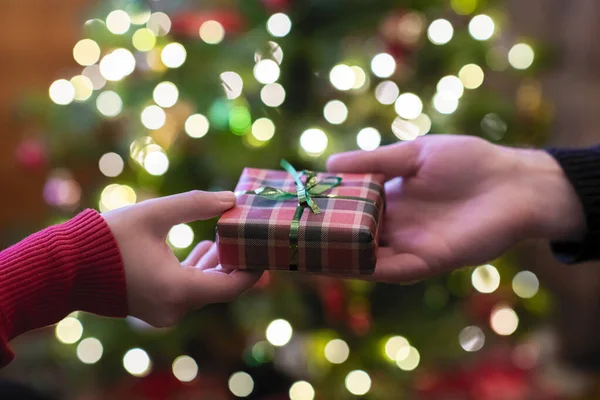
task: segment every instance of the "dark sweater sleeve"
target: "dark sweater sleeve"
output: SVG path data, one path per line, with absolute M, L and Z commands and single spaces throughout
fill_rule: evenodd
M 585 236 L 579 242 L 555 242 L 551 243 L 552 250 L 557 259 L 566 264 L 580 263 L 595 260 L 600 260 L 600 146 L 581 149 L 548 149 L 547 151 L 557 160 L 574 189 L 581 202 L 585 216 L 586 228 Z
M 27 331 L 55 323 L 72 311 L 81 310 L 112 317 L 124 317 L 127 313 L 125 278 L 120 251 L 110 229 L 101 215 L 92 210 L 86 210 L 73 219 L 63 224 L 50 227 L 32 235 L 24 240 L 0 253 L 0 367 L 12 360 L 13 354 L 7 345 L 9 340 Z

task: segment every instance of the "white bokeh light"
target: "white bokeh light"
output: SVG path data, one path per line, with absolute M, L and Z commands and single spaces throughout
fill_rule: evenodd
M 394 118 L 391 128 L 393 133 L 398 139 L 407 141 L 414 140 L 420 135 L 420 131 L 419 126 L 412 122 L 404 119 L 400 117 Z
M 146 24 L 147 28 L 156 36 L 164 36 L 170 32 L 172 24 L 170 17 L 166 14 L 162 12 L 156 12 L 152 13 L 149 19 Z
M 350 66 L 343 64 L 339 64 L 332 68 L 330 72 L 330 81 L 335 88 L 342 91 L 346 91 L 352 89 L 355 84 L 356 79 L 356 75 L 354 71 Z
M 415 347 L 409 346 L 407 347 L 403 347 L 398 353 L 396 359 L 396 363 L 399 368 L 404 371 L 412 371 L 417 368 L 420 362 L 420 355 L 418 351 Z
M 227 98 L 231 100 L 238 98 L 241 94 L 243 90 L 243 81 L 240 75 L 235 72 L 231 71 L 227 71 L 220 74 L 220 78 Z
M 522 271 L 517 273 L 513 279 L 512 284 L 513 291 L 521 298 L 532 298 L 538 293 L 539 289 L 539 281 L 537 277 L 533 272 L 529 271 Z
M 337 125 L 341 124 L 345 122 L 348 116 L 348 109 L 345 104 L 341 101 L 337 100 L 332 100 L 327 103 L 324 108 L 323 111 L 324 116 L 327 121 L 332 124 Z
M 385 53 L 380 53 L 373 58 L 371 62 L 371 69 L 374 74 L 378 77 L 383 78 L 387 78 L 393 75 L 396 70 L 396 62 L 393 57 L 389 54 Z
M 298 381 L 291 385 L 289 392 L 289 396 L 290 400 L 313 400 L 315 396 L 315 391 L 311 384 L 305 381 Z
M 481 67 L 475 64 L 468 64 L 460 69 L 458 76 L 462 83 L 465 88 L 471 90 L 479 88 L 483 84 L 484 80 L 484 72 Z
M 279 37 L 283 37 L 287 35 L 291 31 L 292 23 L 290 19 L 286 14 L 282 13 L 278 13 L 273 15 L 268 19 L 267 24 L 267 30 L 272 36 Z
M 114 117 L 120 114 L 123 107 L 123 103 L 121 98 L 116 92 L 110 91 L 107 91 L 100 93 L 96 100 L 96 106 L 99 112 L 103 115 L 109 117 Z
M 160 82 L 155 88 L 153 92 L 153 98 L 157 105 L 164 108 L 168 108 L 171 107 L 177 103 L 179 96 L 179 91 L 176 85 L 171 82 Z
M 495 25 L 493 20 L 489 16 L 484 14 L 480 14 L 472 18 L 468 26 L 469 32 L 473 38 L 477 40 L 482 41 L 490 39 L 494 33 L 495 29 Z
M 333 339 L 327 343 L 324 349 L 324 354 L 326 359 L 330 362 L 334 364 L 340 364 L 344 362 L 348 359 L 350 351 L 348 344 L 344 341 L 340 339 Z
M 99 161 L 99 168 L 102 174 L 108 177 L 115 177 L 119 176 L 122 172 L 124 168 L 124 162 L 120 155 L 114 152 L 110 152 L 104 154 Z
M 263 102 L 266 106 L 271 107 L 279 107 L 284 102 L 286 97 L 286 93 L 284 87 L 277 83 L 273 83 L 264 86 L 261 91 L 260 95 Z
M 462 330 L 459 334 L 459 341 L 460 345 L 465 351 L 470 352 L 474 352 L 478 351 L 484 347 L 485 341 L 485 334 L 479 327 L 475 326 L 468 326 Z
M 275 82 L 279 79 L 280 73 L 280 69 L 278 64 L 274 60 L 268 59 L 263 59 L 256 64 L 254 68 L 254 76 L 257 81 L 264 84 L 270 84 Z
M 375 90 L 375 96 L 378 102 L 384 105 L 389 105 L 394 104 L 398 97 L 400 93 L 398 86 L 395 82 L 389 81 L 383 81 L 378 84 Z
M 477 267 L 472 273 L 471 277 L 471 281 L 474 288 L 478 291 L 482 293 L 491 293 L 498 289 L 500 282 L 500 275 L 497 269 L 492 265 L 489 264 Z
M 172 371 L 174 375 L 179 381 L 184 382 L 190 382 L 194 380 L 198 374 L 198 366 L 194 359 L 186 355 L 182 355 L 175 359 L 172 365 Z
M 397 114 L 401 117 L 407 119 L 413 119 L 419 116 L 422 112 L 423 108 L 423 104 L 420 98 L 416 95 L 412 93 L 402 93 L 398 98 L 395 103 L 395 109 Z
M 529 68 L 533 63 L 535 56 L 534 52 L 531 46 L 524 43 L 520 43 L 513 46 L 509 51 L 508 56 L 509 62 L 512 67 L 516 69 L 523 70 Z
M 385 344 L 385 351 L 386 355 L 390 360 L 395 361 L 397 357 L 399 351 L 404 348 L 410 346 L 409 341 L 405 338 L 401 336 L 395 336 L 388 339 Z
M 86 364 L 94 364 L 98 362 L 101 358 L 103 353 L 103 347 L 101 342 L 95 338 L 91 337 L 83 340 L 78 344 L 76 352 L 78 359 L 82 362 Z
M 163 109 L 156 105 L 150 105 L 143 110 L 141 114 L 141 122 L 147 129 L 154 130 L 161 128 L 165 124 L 166 120 L 166 115 Z
M 210 20 L 204 22 L 199 29 L 199 33 L 200 37 L 205 43 L 214 45 L 222 42 L 225 36 L 225 30 L 222 24 L 217 21 Z
M 188 136 L 195 138 L 200 138 L 204 136 L 208 133 L 210 126 L 208 119 L 204 115 L 200 114 L 193 114 L 186 119 L 185 126 L 185 130 Z
M 75 89 L 70 81 L 64 79 L 60 79 L 52 83 L 49 89 L 49 95 L 51 100 L 55 103 L 59 105 L 67 105 L 71 103 L 75 98 Z
M 169 160 L 166 154 L 162 151 L 152 151 L 145 156 L 143 160 L 143 166 L 146 171 L 150 174 L 156 176 L 160 176 L 164 175 L 167 171 L 169 167 Z
M 75 91 L 74 99 L 78 101 L 83 102 L 87 100 L 92 96 L 93 92 L 93 84 L 91 80 L 87 77 L 83 75 L 77 75 L 70 80 L 71 84 L 72 84 Z
M 90 66 L 96 63 L 99 59 L 101 54 L 101 50 L 99 44 L 93 40 L 89 39 L 82 39 L 74 46 L 73 51 L 73 57 L 77 63 L 83 66 Z
M 275 125 L 271 119 L 265 118 L 258 118 L 252 125 L 251 132 L 254 138 L 260 141 L 266 142 L 272 139 L 275 133 Z
M 377 129 L 370 127 L 368 127 L 361 130 L 357 135 L 357 144 L 362 150 L 366 151 L 370 151 L 374 150 L 380 146 L 381 142 L 381 135 Z
M 452 39 L 454 32 L 453 26 L 448 20 L 442 19 L 437 19 L 431 23 L 428 29 L 428 37 L 430 41 L 434 44 L 438 45 L 442 45 L 448 43 Z
M 518 317 L 515 311 L 507 305 L 500 305 L 493 310 L 491 314 L 490 320 L 490 324 L 493 331 L 499 335 L 503 336 L 507 336 L 513 334 L 517 330 L 519 321 Z
M 357 396 L 363 396 L 370 390 L 371 386 L 371 379 L 369 375 L 364 371 L 360 370 L 354 370 L 349 373 L 346 377 L 345 382 L 346 389 L 351 393 Z
M 123 365 L 126 371 L 132 375 L 137 377 L 141 377 L 145 376 L 150 372 L 151 366 L 151 361 L 146 351 L 139 348 L 135 348 L 130 350 L 124 355 L 123 360 Z
M 254 382 L 252 378 L 248 373 L 244 372 L 234 372 L 230 377 L 228 381 L 228 385 L 229 389 L 235 396 L 243 398 L 243 397 L 247 397 L 251 394 L 254 389 Z
M 169 242 L 172 246 L 176 248 L 183 249 L 189 247 L 193 243 L 194 237 L 194 233 L 192 229 L 189 225 L 185 224 L 179 224 L 172 227 L 169 232 L 167 238 Z
M 131 24 L 131 20 L 129 15 L 125 11 L 121 10 L 114 10 L 107 15 L 106 22 L 106 26 L 110 32 L 117 35 L 121 35 L 125 33 L 129 30 Z
M 177 68 L 181 66 L 186 61 L 187 53 L 183 45 L 179 43 L 170 43 L 163 48 L 161 52 L 161 60 L 166 67 L 171 68 Z
M 320 129 L 313 128 L 307 130 L 303 132 L 300 138 L 300 143 L 302 148 L 310 155 L 317 156 L 321 154 L 326 150 L 328 143 L 328 138 L 326 134 Z
M 461 80 L 455 76 L 445 76 L 438 82 L 437 87 L 437 92 L 444 97 L 460 99 L 464 93 L 464 87 Z
M 278 347 L 283 346 L 289 342 L 293 334 L 293 330 L 290 324 L 285 320 L 281 319 L 277 319 L 270 323 L 266 330 L 266 337 L 269 342 L 273 345 Z
M 447 96 L 438 92 L 433 99 L 433 106 L 439 113 L 444 114 L 451 114 L 455 112 L 458 108 L 459 102 L 458 98 L 454 97 Z
M 55 328 L 55 335 L 59 341 L 65 344 L 71 344 L 75 343 L 81 339 L 83 332 L 83 327 L 80 321 L 73 317 L 66 317 L 57 324 Z

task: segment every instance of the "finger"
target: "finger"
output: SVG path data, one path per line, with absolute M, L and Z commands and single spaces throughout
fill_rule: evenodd
M 218 253 L 216 244 L 213 244 L 208 251 L 202 258 L 197 265 L 198 270 L 207 270 L 215 268 L 219 266 Z
M 167 230 L 177 224 L 209 219 L 219 215 L 234 206 L 236 200 L 235 195 L 231 192 L 214 192 L 190 191 L 190 192 L 149 200 L 139 205 L 150 219 L 162 229 Z
M 412 141 L 387 146 L 383 146 L 373 151 L 355 151 L 337 154 L 330 157 L 327 163 L 327 169 L 332 172 L 349 173 L 380 173 L 385 175 L 387 179 L 400 176 L 405 177 L 416 174 L 418 156 L 420 149 L 419 141 Z
M 191 309 L 202 307 L 207 304 L 225 302 L 232 300 L 245 292 L 255 285 L 262 275 L 262 271 L 250 271 L 236 270 L 232 271 L 218 270 L 215 268 L 202 271 L 195 269 L 187 270 L 192 273 L 188 276 L 187 283 L 188 303 Z
M 423 259 L 413 254 L 404 253 L 398 254 L 394 252 L 391 248 L 384 248 L 379 249 L 377 264 L 374 273 L 369 279 L 377 282 L 392 283 L 412 283 L 434 276 L 434 272 Z
M 187 267 L 195 266 L 210 249 L 213 244 L 213 241 L 203 241 L 198 243 L 183 262 L 182 261 L 182 266 Z

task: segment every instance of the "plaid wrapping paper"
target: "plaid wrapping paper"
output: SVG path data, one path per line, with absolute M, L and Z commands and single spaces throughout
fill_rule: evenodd
M 342 178 L 341 185 L 323 193 L 329 195 L 361 197 L 371 200 L 374 204 L 358 200 L 334 198 L 312 198 L 322 210 L 322 214 L 315 214 L 306 208 L 300 220 L 297 248 L 297 268 L 290 268 L 291 251 L 290 244 L 290 227 L 298 205 L 298 199 L 279 201 L 269 200 L 253 194 L 238 194 L 237 206 L 223 214 L 217 225 L 217 238 L 219 259 L 222 266 L 229 269 L 270 270 L 296 270 L 314 273 L 372 274 L 375 268 L 378 243 L 379 225 L 384 206 L 384 176 L 369 174 L 336 174 Z M 296 187 L 292 176 L 285 171 L 281 171 L 247 168 L 243 172 L 235 192 L 242 192 L 268 186 L 295 193 Z M 319 173 L 316 177 L 319 181 L 334 174 Z

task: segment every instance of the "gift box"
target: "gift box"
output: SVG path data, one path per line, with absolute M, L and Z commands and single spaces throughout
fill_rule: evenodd
M 375 268 L 378 245 L 378 238 L 384 205 L 384 176 L 374 174 L 343 174 L 315 173 L 308 171 L 296 172 L 290 164 L 282 160 L 283 170 L 269 170 L 245 168 L 236 187 L 237 205 L 222 215 L 217 224 L 217 238 L 219 261 L 224 268 L 231 269 L 266 270 L 287 270 L 314 273 L 354 275 L 372 274 Z

